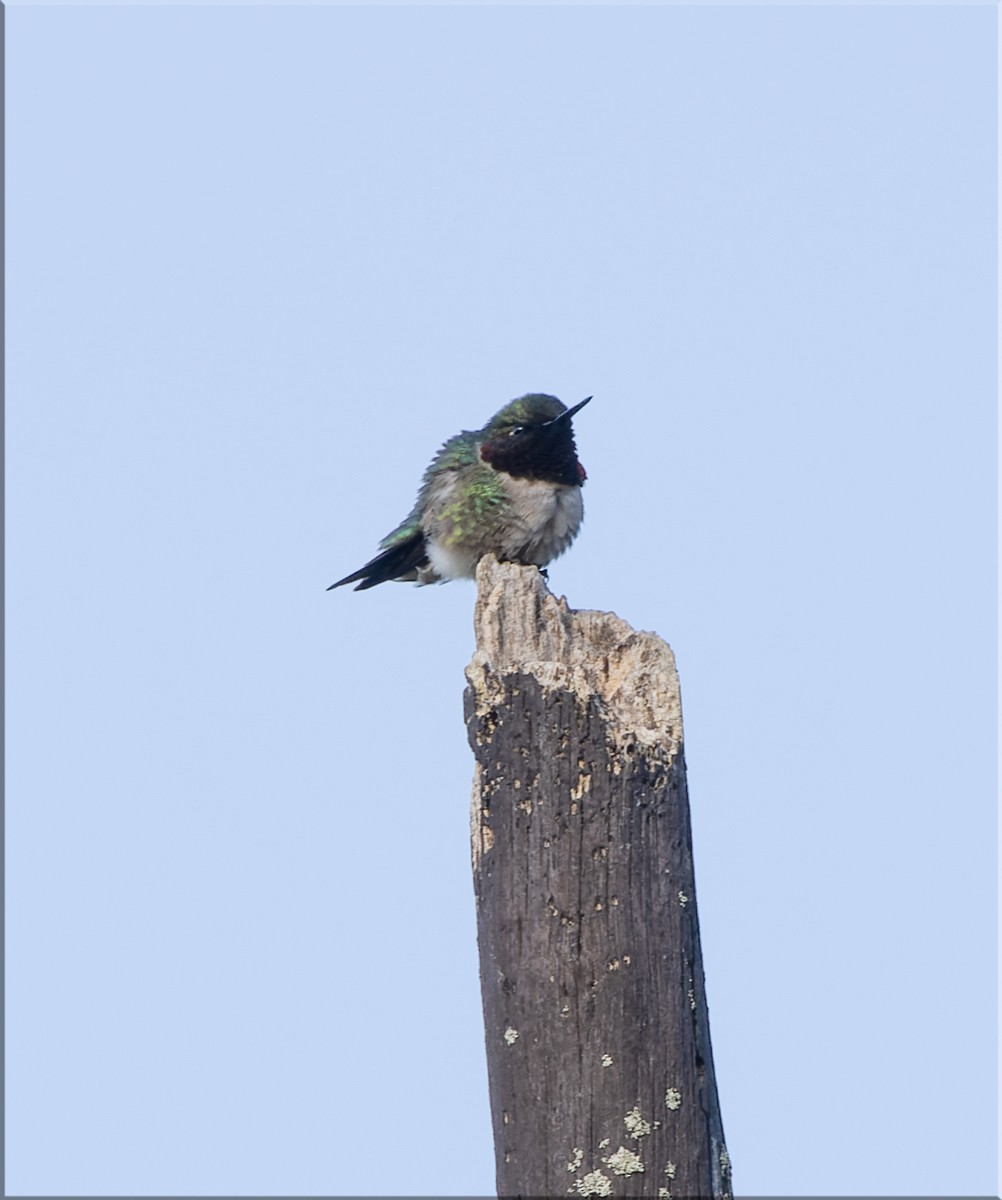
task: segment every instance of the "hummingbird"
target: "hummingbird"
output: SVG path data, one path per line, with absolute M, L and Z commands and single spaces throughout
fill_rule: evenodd
M 331 585 L 327 590 L 356 582 L 355 590 L 364 590 L 387 581 L 412 581 L 420 585 L 474 577 L 478 560 L 489 552 L 503 560 L 543 568 L 570 546 L 584 518 L 581 490 L 587 475 L 577 456 L 571 421 L 592 396 L 569 408 L 554 396 L 532 392 L 506 404 L 479 430 L 461 432 L 444 443 L 425 472 L 414 507 L 404 521 L 380 541 L 380 552 L 362 567 Z

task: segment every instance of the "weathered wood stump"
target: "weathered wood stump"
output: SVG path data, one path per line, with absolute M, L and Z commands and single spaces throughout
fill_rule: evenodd
M 473 863 L 498 1193 L 502 1196 L 663 1196 L 723 1200 L 730 1195 L 730 1173 L 714 1077 L 697 918 L 678 679 L 671 648 L 654 634 L 636 632 L 614 614 L 571 610 L 549 592 L 538 570 L 486 558 L 477 571 L 476 652 L 467 670 L 466 716 L 476 763 L 472 802 Z

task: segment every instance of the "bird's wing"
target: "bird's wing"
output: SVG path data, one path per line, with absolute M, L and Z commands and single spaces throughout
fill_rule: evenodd
M 406 519 L 379 542 L 381 552 L 361 568 L 330 586 L 327 591 L 349 583 L 357 583 L 355 590 L 364 590 L 386 581 L 415 579 L 419 570 L 428 564 L 422 521 L 428 503 L 435 492 L 440 492 L 445 479 L 454 479 L 454 472 L 479 461 L 477 445 L 468 435 L 460 434 L 450 439 L 442 446 L 426 471 L 414 506 Z
M 443 474 L 457 472 L 463 468 L 479 462 L 478 445 L 470 440 L 470 434 L 458 434 L 444 443 L 425 472 L 414 507 L 402 523 L 382 539 L 379 546 L 385 549 L 409 540 L 421 529 L 428 502 L 434 492 L 442 492 Z

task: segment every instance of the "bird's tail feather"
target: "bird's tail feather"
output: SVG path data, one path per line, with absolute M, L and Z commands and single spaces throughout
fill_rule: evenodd
M 331 585 L 327 591 L 359 580 L 354 590 L 364 590 L 387 581 L 413 578 L 418 569 L 428 565 L 428 560 L 423 532 L 419 530 L 414 536 L 388 547 L 358 570 Z

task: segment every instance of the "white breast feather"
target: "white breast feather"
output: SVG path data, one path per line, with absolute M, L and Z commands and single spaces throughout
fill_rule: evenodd
M 426 537 L 426 549 L 430 566 L 419 574 L 419 584 L 474 576 L 479 557 L 489 549 L 501 559 L 544 566 L 566 550 L 580 527 L 583 516 L 583 503 L 580 487 L 533 480 L 519 479 L 503 474 L 502 478 L 510 506 L 504 517 L 504 529 L 494 544 L 484 544 L 475 537 L 448 545 L 434 535 Z M 437 515 L 449 505 L 458 477 L 450 472 L 434 484 L 427 501 L 426 534 L 433 533 Z
M 580 487 L 505 477 L 505 486 L 512 504 L 512 526 L 502 546 L 503 555 L 518 561 L 544 566 L 567 549 L 579 529 L 583 516 L 583 501 Z

